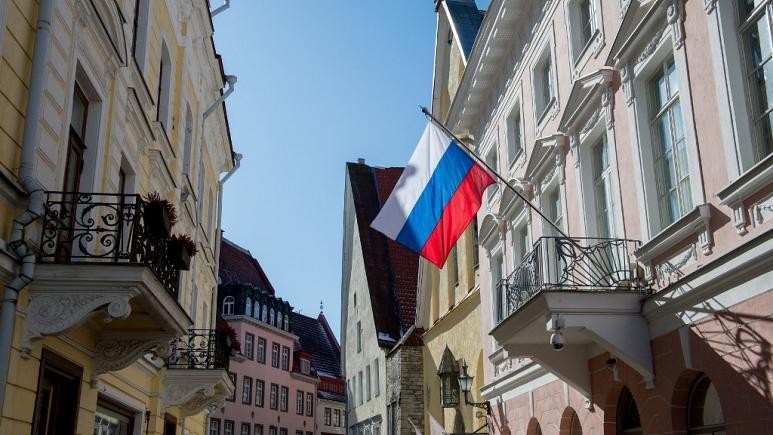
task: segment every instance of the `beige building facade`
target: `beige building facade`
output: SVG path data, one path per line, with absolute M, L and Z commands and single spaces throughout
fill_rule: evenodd
M 536 2 L 514 0 L 491 1 L 444 121 L 459 136 L 467 135 L 476 153 L 509 181 L 490 187 L 478 216 L 480 249 L 480 316 L 484 380 L 478 391 L 492 406 L 487 432 L 504 434 L 655 433 L 769 433 L 772 423 L 770 358 L 771 283 L 771 208 L 773 180 L 769 91 L 773 85 L 764 73 L 771 55 L 771 2 L 671 0 L 576 0 Z M 527 207 L 517 194 L 527 197 L 537 210 Z
M 218 405 L 233 389 L 226 370 L 230 345 L 214 322 L 219 222 L 223 176 L 237 167 L 240 156 L 233 153 L 224 101 L 232 91 L 236 77 L 226 76 L 212 40 L 214 14 L 207 2 L 135 0 L 97 1 L 69 0 L 0 0 L 0 274 L 5 290 L 0 320 L 1 396 L 0 434 L 204 434 L 205 410 Z

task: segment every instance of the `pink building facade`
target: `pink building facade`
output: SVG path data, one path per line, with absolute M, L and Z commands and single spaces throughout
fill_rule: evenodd
M 491 0 L 446 119 L 448 126 L 458 134 L 473 138 L 475 151 L 509 180 L 508 184 L 530 200 L 547 219 L 528 207 L 503 183 L 490 189 L 478 216 L 481 253 L 481 337 L 486 370 L 482 396 L 490 403 L 489 434 L 566 434 L 675 433 L 756 434 L 773 433 L 773 315 L 773 218 L 773 139 L 770 116 L 773 79 L 766 72 L 770 67 L 772 5 L 767 1 L 677 0 Z

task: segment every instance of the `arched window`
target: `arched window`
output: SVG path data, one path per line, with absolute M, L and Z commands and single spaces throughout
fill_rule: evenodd
M 280 311 L 277 311 L 277 316 L 276 321 L 275 327 L 280 328 L 282 323 L 283 315 Z
M 258 300 L 256 300 L 254 304 L 253 311 L 253 315 L 252 317 L 257 320 L 260 316 L 260 308 L 261 308 Z
M 711 380 L 706 375 L 701 375 L 694 383 L 691 389 L 688 401 L 688 434 L 724 434 L 725 430 L 724 419 L 718 394 Z
M 564 411 L 561 420 L 559 433 L 563 435 L 582 435 L 582 429 L 580 421 L 578 416 L 575 410 L 571 407 L 567 407 Z
M 245 301 L 245 310 L 244 314 L 248 316 L 251 316 L 252 314 L 252 302 L 250 297 L 247 297 Z
M 636 403 L 630 391 L 627 387 L 624 387 L 618 399 L 617 406 L 617 434 L 632 434 L 639 435 L 644 433 L 641 427 L 641 420 Z
M 172 65 L 171 58 L 166 43 L 162 41 L 162 47 L 159 74 L 159 80 L 157 100 L 157 119 L 162 125 L 167 134 L 171 134 L 170 124 L 171 104 L 171 93 Z
M 289 315 L 286 315 L 284 318 L 284 323 L 283 328 L 285 331 L 289 331 Z
M 228 296 L 224 298 L 223 303 L 222 314 L 225 315 L 233 315 L 234 309 L 234 299 L 232 296 Z
M 272 306 L 269 311 L 269 321 L 268 323 L 273 326 L 275 323 L 275 312 Z
M 267 305 L 264 304 L 262 307 L 261 315 L 261 319 L 264 324 L 267 320 Z

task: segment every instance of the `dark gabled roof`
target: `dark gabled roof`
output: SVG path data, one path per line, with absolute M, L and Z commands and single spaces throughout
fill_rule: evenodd
M 222 241 L 220 251 L 219 276 L 222 283 L 236 283 L 249 284 L 259 288 L 271 294 L 275 294 L 275 291 L 267 276 L 258 262 L 249 251 L 222 237 Z
M 349 179 L 360 238 L 362 252 L 375 326 L 380 345 L 391 348 L 415 322 L 416 294 L 418 274 L 418 255 L 398 244 L 388 239 L 382 234 L 372 229 L 370 225 L 393 189 L 403 170 L 399 167 L 385 168 L 374 168 L 362 163 L 347 163 L 347 175 Z
M 484 17 L 484 12 L 479 10 L 476 5 L 474 0 L 445 0 L 450 16 L 453 25 L 457 33 L 466 60 L 469 57 L 482 22 Z
M 293 312 L 290 319 L 291 332 L 298 336 L 298 341 L 302 350 L 309 353 L 312 358 L 312 365 L 318 374 L 337 378 L 341 377 L 341 371 L 340 348 L 338 343 L 334 336 L 329 332 L 326 319 L 322 313 L 316 318 L 309 317 L 299 313 Z

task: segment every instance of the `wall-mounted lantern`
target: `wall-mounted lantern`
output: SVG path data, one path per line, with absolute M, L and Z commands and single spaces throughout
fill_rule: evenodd
M 475 407 L 485 409 L 487 413 L 487 415 L 491 415 L 491 409 L 489 401 L 481 402 L 471 402 L 468 398 L 468 394 L 471 390 L 474 377 L 469 375 L 467 371 L 468 367 L 465 361 L 463 361 L 462 369 L 462 373 L 458 377 L 458 383 L 460 388 L 464 395 L 466 405 Z
M 458 363 L 447 345 L 442 356 L 438 370 L 438 375 L 440 378 L 440 399 L 441 407 L 446 408 L 452 408 L 460 404 L 459 395 L 459 372 Z

